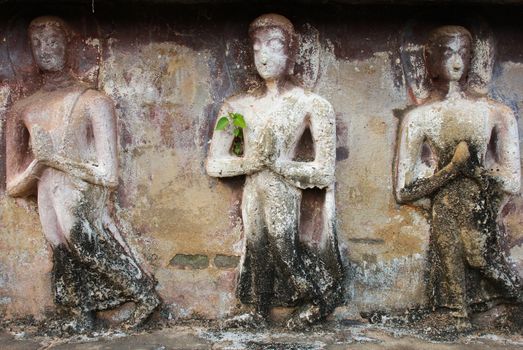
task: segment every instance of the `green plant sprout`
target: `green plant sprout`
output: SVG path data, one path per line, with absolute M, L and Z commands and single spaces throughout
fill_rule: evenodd
M 243 129 L 246 128 L 246 123 L 244 118 L 242 114 L 229 112 L 227 115 L 220 117 L 216 125 L 215 130 L 222 131 L 228 128 L 230 133 L 230 126 L 232 126 L 232 134 L 234 137 L 231 149 L 234 154 L 238 156 L 243 155 Z

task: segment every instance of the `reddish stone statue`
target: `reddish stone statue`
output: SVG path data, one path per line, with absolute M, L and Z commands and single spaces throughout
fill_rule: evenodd
M 60 19 L 52 17 L 41 17 L 32 21 L 29 27 L 29 38 L 34 59 L 42 74 L 43 86 L 33 94 L 17 102 L 13 107 L 9 116 L 7 136 L 7 148 L 8 168 L 7 193 L 15 198 L 37 193 L 38 208 L 44 234 L 53 251 L 53 280 L 56 303 L 76 316 L 69 324 L 73 330 L 85 330 L 92 326 L 95 311 L 111 308 L 128 301 L 136 302 L 136 308 L 131 318 L 126 321 L 126 326 L 133 327 L 143 322 L 159 304 L 153 279 L 141 269 L 111 219 L 107 206 L 110 194 L 118 185 L 117 137 L 114 107 L 110 98 L 101 92 L 91 89 L 74 78 L 68 70 L 68 47 L 69 33 L 65 24 Z

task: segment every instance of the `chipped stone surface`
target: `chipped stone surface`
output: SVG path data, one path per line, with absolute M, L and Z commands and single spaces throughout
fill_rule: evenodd
M 44 236 L 52 251 L 52 285 L 55 303 L 65 312 L 62 329 L 70 327 L 72 331 L 90 329 L 94 322 L 94 312 L 113 308 L 127 301 L 136 302 L 136 308 L 126 322 L 133 327 L 143 322 L 159 304 L 159 299 L 154 289 L 154 280 L 139 267 L 112 219 L 108 206 L 110 193 L 118 184 L 118 167 L 114 108 L 111 100 L 103 94 L 79 82 L 69 71 L 68 61 L 71 36 L 66 25 L 60 18 L 47 16 L 32 20 L 28 28 L 28 37 L 33 57 L 41 73 L 43 84 L 37 91 L 19 100 L 11 107 L 8 115 L 6 135 L 6 163 L 7 175 L 6 192 L 10 197 L 23 198 L 33 195 L 37 195 L 38 211 Z
M 477 350 L 519 350 L 523 344 L 523 337 L 515 335 L 511 336 L 488 333 L 474 333 L 462 336 L 452 343 L 430 341 L 418 335 L 404 332 L 400 330 L 361 324 L 351 326 L 337 327 L 329 326 L 316 328 L 311 332 L 290 332 L 280 328 L 276 328 L 258 331 L 226 331 L 212 326 L 177 326 L 135 334 L 127 334 L 120 332 L 101 333 L 90 337 L 77 337 L 62 339 L 46 337 L 27 338 L 27 332 L 0 332 L 0 342 L 9 349 L 53 349 L 90 350 L 113 349 L 145 349 L 149 350 L 166 349 L 215 349 L 232 350 L 239 349 L 324 350 L 352 349 L 377 350 L 387 349 L 392 350 L 418 349 L 439 350 L 458 350 L 463 348 Z
M 218 255 L 216 255 L 213 261 L 214 265 L 219 268 L 236 268 L 238 265 L 240 261 L 240 257 L 236 256 Z
M 519 193 L 521 181 L 520 149 L 517 122 L 512 110 L 499 102 L 483 97 L 477 98 L 463 91 L 464 81 L 477 78 L 467 74 L 470 66 L 493 57 L 480 47 L 480 52 L 475 53 L 471 33 L 462 26 L 444 26 L 436 29 L 429 34 L 425 48 L 425 66 L 433 86 L 430 99 L 418 106 L 407 110 L 402 118 L 398 136 L 395 176 L 395 193 L 398 203 L 412 203 L 422 199 L 430 199 L 431 229 L 430 259 L 428 268 L 429 298 L 436 312 L 452 315 L 443 322 L 468 322 L 469 315 L 479 310 L 484 311 L 499 303 L 523 303 L 523 287 L 517 271 L 512 266 L 503 246 L 503 237 L 498 224 L 500 209 L 512 195 Z M 474 93 L 479 93 L 474 80 Z M 485 62 L 485 70 L 493 64 Z M 482 56 L 478 59 L 471 58 L 475 54 Z M 511 318 L 511 311 L 507 309 L 507 317 Z M 480 80 L 488 80 L 484 73 Z
M 330 314 L 341 300 L 343 270 L 339 255 L 335 225 L 334 181 L 335 165 L 335 116 L 331 104 L 321 97 L 293 84 L 297 37 L 293 26 L 287 18 L 277 14 L 267 14 L 254 19 L 249 28 L 257 71 L 266 85 L 261 91 L 228 98 L 220 110 L 219 116 L 237 113 L 243 116 L 245 125 L 242 129 L 243 154 L 231 153 L 231 146 L 235 141 L 235 134 L 217 127 L 222 119 L 218 119 L 212 138 L 206 169 L 210 176 L 219 177 L 246 176 L 242 199 L 242 220 L 244 225 L 245 239 L 237 290 L 237 294 L 242 303 L 254 305 L 254 314 L 244 314 L 231 319 L 231 325 L 240 326 L 244 324 L 253 326 L 269 316 L 270 306 L 301 306 L 288 322 L 288 327 L 297 328 L 316 323 Z M 307 156 L 304 151 L 300 158 L 300 143 L 308 129 L 312 146 L 310 159 L 299 159 Z M 318 200 L 308 208 L 305 190 L 316 188 Z M 309 222 L 299 219 L 309 215 Z
M 177 254 L 171 260 L 169 264 L 180 268 L 184 268 L 203 269 L 208 267 L 209 263 L 209 258 L 204 255 L 193 255 Z

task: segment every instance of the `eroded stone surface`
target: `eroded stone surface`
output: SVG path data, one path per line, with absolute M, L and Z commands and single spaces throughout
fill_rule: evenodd
M 159 304 L 159 299 L 154 289 L 154 280 L 141 269 L 112 219 L 108 206 L 110 192 L 117 186 L 118 178 L 115 119 L 112 101 L 104 94 L 91 89 L 71 76 L 67 62 L 69 56 L 75 54 L 69 51 L 69 34 L 63 21 L 55 17 L 39 17 L 31 22 L 28 32 L 33 56 L 42 74 L 43 84 L 41 88 L 29 96 L 18 101 L 12 106 L 7 125 L 7 194 L 12 197 L 26 197 L 36 193 L 38 200 L 38 210 L 44 235 L 53 252 L 52 280 L 55 303 L 61 306 L 70 318 L 61 326 L 62 330 L 83 331 L 92 327 L 94 312 L 112 308 L 129 300 L 138 304 L 128 321 L 129 326 L 136 326 L 145 320 Z
M 341 327 L 327 326 L 314 328 L 314 332 L 292 332 L 278 327 L 262 331 L 230 330 L 221 330 L 211 325 L 176 326 L 137 334 L 126 334 L 121 332 L 103 333 L 81 338 L 77 337 L 62 339 L 46 337 L 38 337 L 27 339 L 28 332 L 0 332 L 0 342 L 9 349 L 38 349 L 42 347 L 49 349 L 95 350 L 102 349 L 180 349 L 277 349 L 316 350 L 355 349 L 376 350 L 387 349 L 402 350 L 407 349 L 452 350 L 464 349 L 487 350 L 502 349 L 511 350 L 520 349 L 523 344 L 522 336 L 513 336 L 491 333 L 473 333 L 461 336 L 452 343 L 431 341 L 415 333 L 363 324 Z
M 240 256 L 242 250 L 241 179 L 215 180 L 205 173 L 204 162 L 218 109 L 226 97 L 253 90 L 262 83 L 255 69 L 246 29 L 253 18 L 267 10 L 267 5 L 247 3 L 194 6 L 125 3 L 124 7 L 96 1 L 94 15 L 88 6 L 63 4 L 63 16 L 77 33 L 75 45 L 80 69 L 94 73 L 88 79 L 115 102 L 118 132 L 119 186 L 114 198 L 115 216 L 135 256 L 143 268 L 155 274 L 159 291 L 167 307 L 165 317 L 194 318 L 224 318 L 236 311 L 234 294 L 237 269 L 219 269 L 211 263 L 216 254 Z M 295 68 L 296 73 L 310 72 L 310 78 L 303 79 L 312 90 L 329 101 L 335 110 L 337 131 L 336 200 L 339 245 L 343 262 L 356 268 L 344 280 L 352 316 L 362 311 L 414 308 L 427 303 L 424 279 L 430 224 L 423 210 L 409 205 L 398 205 L 393 196 L 392 170 L 398 120 L 391 111 L 404 108 L 408 99 L 398 48 L 401 44 L 399 37 L 409 19 L 420 20 L 415 32 L 420 38 L 420 48 L 433 22 L 441 21 L 449 12 L 445 6 L 424 7 L 410 6 L 346 6 L 330 2 L 295 6 L 279 3 L 282 13 L 289 14 L 300 37 L 300 50 L 314 60 L 298 60 L 297 66 L 310 62 L 313 67 Z M 0 315 L 8 320 L 30 315 L 42 320 L 54 308 L 50 285 L 51 256 L 43 238 L 35 201 L 9 198 L 0 187 Z M 519 43 L 523 38 L 517 10 L 501 6 L 476 7 L 472 5 L 458 7 L 450 23 L 474 20 L 473 14 L 480 12 L 495 34 L 497 49 L 489 95 L 518 111 L 523 107 L 523 68 Z M 10 4 L 1 12 L 2 34 L 0 38 L 1 111 L 20 98 L 21 88 L 29 88 L 41 75 L 34 73 L 32 58 L 27 48 L 27 24 L 32 18 L 19 17 L 27 7 Z M 523 200 L 519 195 L 511 198 L 500 217 L 507 239 L 507 248 L 518 271 L 523 274 L 522 226 Z M 181 269 L 168 264 L 176 254 L 201 254 L 209 257 L 211 264 L 203 270 Z M 40 1 L 31 5 L 35 12 L 50 13 Z M 0 143 L 0 179 L 4 179 L 4 155 Z
M 436 311 L 450 316 L 433 317 L 436 327 L 447 327 L 466 328 L 470 312 L 484 311 L 498 303 L 522 303 L 523 293 L 519 274 L 513 269 L 503 248 L 498 218 L 501 209 L 509 196 L 518 193 L 520 189 L 520 158 L 517 122 L 512 110 L 506 106 L 485 97 L 476 97 L 469 92 L 461 90 L 470 66 L 472 37 L 464 27 L 446 26 L 437 29 L 431 33 L 425 49 L 427 70 L 434 88 L 429 98 L 419 106 L 406 111 L 399 131 L 396 170 L 396 198 L 399 203 L 408 203 L 427 198 L 431 200 L 431 247 L 429 283 L 430 298 Z M 509 315 L 518 310 L 508 310 Z M 453 327 L 448 323 L 456 322 Z
M 268 315 L 270 306 L 295 305 L 301 306 L 289 320 L 288 327 L 299 328 L 315 323 L 328 315 L 341 300 L 343 271 L 339 255 L 335 226 L 334 181 L 336 140 L 334 111 L 329 103 L 319 96 L 291 83 L 290 78 L 293 72 L 296 46 L 296 34 L 289 20 L 280 15 L 270 14 L 258 17 L 251 23 L 249 32 L 251 37 L 256 68 L 266 85 L 261 91 L 228 98 L 220 110 L 219 116 L 238 113 L 244 117 L 242 155 L 230 150 L 237 137 L 229 130 L 219 130 L 218 123 L 212 139 L 206 168 L 209 175 L 215 177 L 246 176 L 242 199 L 242 218 L 244 226 L 245 240 L 237 290 L 237 294 L 242 303 L 254 305 L 255 311 L 235 317 L 226 323 L 232 326 L 260 326 Z M 306 200 L 306 189 L 320 189 L 310 199 L 315 204 L 308 208 L 309 222 L 300 221 Z M 306 149 L 299 150 L 300 142 L 307 130 L 310 139 L 312 155 L 308 160 Z
M 170 265 L 176 266 L 182 268 L 186 268 L 203 269 L 209 266 L 209 258 L 204 255 L 194 255 L 178 254 L 170 260 Z

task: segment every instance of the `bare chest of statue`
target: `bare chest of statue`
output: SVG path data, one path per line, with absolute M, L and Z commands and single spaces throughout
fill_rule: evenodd
M 488 102 L 471 100 L 463 98 L 450 99 L 433 103 L 423 107 L 418 113 L 421 122 L 419 126 L 425 130 L 426 139 L 440 161 L 440 165 L 445 165 L 451 159 L 457 145 L 462 141 L 466 141 L 475 157 L 481 162 L 484 158 L 494 125 L 491 115 L 492 106 Z
M 293 147 L 302 133 L 308 122 L 308 116 L 311 108 L 303 91 L 299 89 L 294 89 L 276 98 L 264 97 L 256 98 L 252 97 L 248 97 L 236 103 L 235 108 L 243 114 L 245 118 L 247 126 L 245 138 L 246 146 L 246 150 L 249 151 L 249 145 L 260 140 L 263 134 L 269 132 L 275 139 L 273 140 L 281 155 L 289 154 L 293 152 Z
M 84 86 L 73 86 L 66 88 L 59 89 L 52 91 L 39 91 L 22 101 L 21 116 L 26 127 L 29 132 L 32 143 L 34 137 L 43 137 L 34 134 L 33 129 L 38 128 L 44 130 L 46 135 L 52 143 L 56 151 L 74 158 L 87 160 L 93 148 L 92 141 L 93 137 L 91 123 L 86 113 L 84 113 L 85 101 L 80 101 L 80 98 L 85 90 Z
M 30 131 L 32 127 L 37 125 L 51 134 L 56 133 L 70 125 L 71 123 L 77 125 L 82 122 L 76 118 L 76 120 L 72 120 L 73 109 L 82 91 L 77 88 L 65 88 L 60 90 L 50 91 L 39 91 L 22 102 L 25 106 L 22 111 L 22 117 L 26 126 Z

